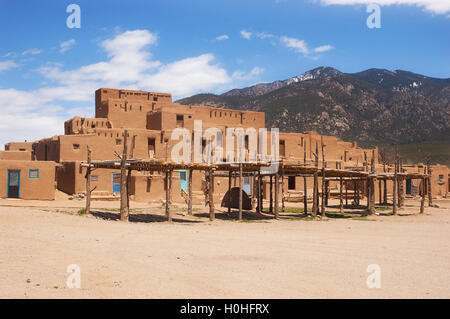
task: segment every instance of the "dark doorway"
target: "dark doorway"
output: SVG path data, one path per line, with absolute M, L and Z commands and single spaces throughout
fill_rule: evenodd
M 289 176 L 288 179 L 288 189 L 291 190 L 295 190 L 296 188 L 296 180 L 295 176 Z
M 406 194 L 411 194 L 411 179 L 406 179 Z
M 8 170 L 8 182 L 7 197 L 10 198 L 19 198 L 20 196 L 20 170 Z
M 148 138 L 148 153 L 150 158 L 154 158 L 155 152 L 155 138 Z

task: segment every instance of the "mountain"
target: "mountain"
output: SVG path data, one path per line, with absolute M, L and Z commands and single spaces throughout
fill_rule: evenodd
M 400 70 L 369 69 L 358 73 L 345 73 L 330 67 L 320 67 L 285 80 L 258 84 L 245 88 L 232 90 L 220 95 L 210 94 L 200 94 L 177 101 L 179 103 L 189 105 L 204 105 L 216 107 L 266 112 L 266 127 L 279 127 L 281 131 L 299 132 L 313 130 L 323 134 L 334 135 L 348 141 L 355 140 L 365 146 L 418 142 L 432 140 L 450 140 L 450 79 L 438 79 Z

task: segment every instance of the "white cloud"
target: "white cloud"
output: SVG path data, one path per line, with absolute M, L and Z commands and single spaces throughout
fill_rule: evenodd
M 196 57 L 188 58 L 165 65 L 159 68 L 157 72 L 144 77 L 139 83 L 140 86 L 168 92 L 176 96 L 184 96 L 203 91 L 212 89 L 215 87 L 229 83 L 231 79 L 228 75 L 226 70 L 217 65 L 213 64 L 215 57 L 211 54 L 206 54 Z
M 245 39 L 249 39 L 247 40 L 251 39 L 252 33 L 245 30 L 241 30 L 240 32 L 241 36 Z
M 217 35 L 216 40 L 220 41 L 224 40 L 228 40 L 229 38 L 229 36 L 225 34 L 223 35 L 218 36 Z
M 76 42 L 75 39 L 71 39 L 60 43 L 60 48 L 59 52 L 62 53 L 63 53 L 71 49 L 75 43 Z
M 421 7 L 427 11 L 431 12 L 435 14 L 446 14 L 450 13 L 450 0 L 375 0 L 377 1 L 371 0 L 319 0 L 322 4 L 327 5 L 366 5 L 370 4 L 375 3 L 382 6 L 397 5 L 405 5 Z
M 333 49 L 333 46 L 329 45 L 324 45 L 322 46 L 321 46 L 314 48 L 313 52 L 320 53 L 325 52 Z
M 35 48 L 31 48 L 31 49 L 26 50 L 22 52 L 22 55 L 36 55 L 42 53 L 43 51 L 39 49 Z
M 294 49 L 296 52 L 306 54 L 310 51 L 309 50 L 305 41 L 299 39 L 282 36 L 280 39 L 281 43 L 286 47 Z
M 263 69 L 255 68 L 248 74 L 230 75 L 216 60 L 214 54 L 204 54 L 166 63 L 153 59 L 149 48 L 157 42 L 157 35 L 146 30 L 134 30 L 121 33 L 110 39 L 104 40 L 100 45 L 106 54 L 107 59 L 73 69 L 66 69 L 60 64 L 47 64 L 37 68 L 37 72 L 46 78 L 46 86 L 33 90 L 0 89 L 0 107 L 3 107 L 3 114 L 9 114 L 0 118 L 0 144 L 15 140 L 20 141 L 26 139 L 30 141 L 58 134 L 63 134 L 63 122 L 82 109 L 85 114 L 94 100 L 94 91 L 101 87 L 105 87 L 137 89 L 172 93 L 175 99 L 206 91 L 213 92 L 233 86 L 233 81 L 245 80 L 258 75 Z M 74 106 L 78 105 L 69 109 L 61 107 L 65 105 Z M 90 115 L 95 111 L 92 107 Z
M 260 39 L 265 39 L 277 37 L 274 35 L 269 33 L 263 32 L 259 32 L 255 34 L 256 37 Z
M 15 62 L 11 60 L 6 60 L 8 61 L 0 61 L 0 73 L 1 71 L 5 71 L 7 70 L 18 66 Z
M 240 70 L 234 72 L 232 75 L 233 78 L 240 81 L 248 81 L 252 80 L 258 76 L 263 73 L 264 69 L 259 67 L 254 67 L 250 72 L 246 73 Z
M 280 39 L 281 44 L 287 47 L 292 49 L 296 52 L 301 53 L 306 57 L 316 60 L 318 59 L 318 56 L 313 54 L 316 53 L 322 53 L 333 49 L 333 46 L 329 45 L 325 45 L 319 46 L 313 49 L 310 49 L 305 41 L 300 39 L 283 36 Z

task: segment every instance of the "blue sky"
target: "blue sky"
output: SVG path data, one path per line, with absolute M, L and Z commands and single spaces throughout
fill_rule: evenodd
M 435 77 L 448 78 L 450 73 L 450 0 L 381 0 L 381 28 L 369 29 L 366 24 L 368 0 L 236 0 L 102 1 L 64 1 L 60 0 L 20 1 L 0 0 L 0 104 L 5 114 L 0 121 L 0 143 L 16 140 L 32 140 L 63 133 L 63 121 L 75 115 L 93 116 L 94 90 L 99 87 L 116 87 L 171 92 L 175 99 L 201 92 L 221 93 L 233 88 L 288 78 L 322 65 L 334 67 L 344 72 L 356 72 L 371 68 L 402 69 Z M 81 28 L 68 29 L 66 7 L 73 2 L 81 7 Z

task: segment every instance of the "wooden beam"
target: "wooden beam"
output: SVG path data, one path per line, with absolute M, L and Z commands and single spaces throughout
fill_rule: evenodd
M 121 179 L 120 202 L 120 221 L 128 221 L 129 216 L 128 201 L 127 177 L 126 175 L 127 171 L 126 167 L 127 151 L 127 143 L 128 131 L 124 129 L 123 138 L 123 152 L 121 158 Z

